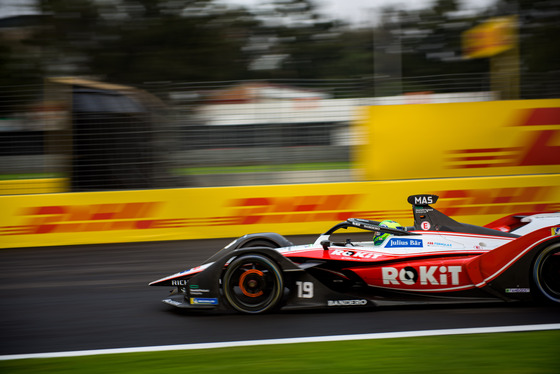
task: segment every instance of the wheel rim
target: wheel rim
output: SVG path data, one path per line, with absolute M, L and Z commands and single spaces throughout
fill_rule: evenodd
M 535 264 L 535 276 L 536 284 L 540 291 L 549 299 L 560 304 L 560 244 L 557 244 L 546 249 L 539 255 Z
M 277 265 L 264 256 L 256 255 L 247 255 L 235 259 L 228 266 L 223 279 L 223 287 L 225 296 L 229 303 L 237 310 L 246 313 L 260 313 L 271 309 L 278 304 L 282 294 L 283 284 L 281 273 Z

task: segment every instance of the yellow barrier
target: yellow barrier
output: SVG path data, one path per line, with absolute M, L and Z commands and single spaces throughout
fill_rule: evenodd
M 20 179 L 0 181 L 0 195 L 30 194 L 57 193 L 65 192 L 67 189 L 68 180 L 65 178 L 45 178 L 41 179 Z
M 275 186 L 263 186 L 83 193 L 69 193 L 40 195 L 0 196 L 0 248 L 124 242 L 236 237 L 247 233 L 272 231 L 287 235 L 322 233 L 332 224 L 352 217 L 357 217 L 377 220 L 394 219 L 404 225 L 412 224 L 411 206 L 405 200 L 411 194 L 432 193 L 442 196 L 435 207 L 461 221 L 474 224 L 485 224 L 502 216 L 517 212 L 560 211 L 560 174 L 535 176 L 460 178 L 429 180 L 393 181 Z
M 248 233 L 272 231 L 287 235 L 321 233 L 334 223 L 353 217 L 377 220 L 394 219 L 405 225 L 412 225 L 411 207 L 405 202 L 408 195 L 424 193 L 437 194 L 440 198 L 436 207 L 460 221 L 475 224 L 484 224 L 508 214 L 560 210 L 560 100 L 530 100 L 521 101 L 383 106 L 368 107 L 368 119 L 357 128 L 366 134 L 367 146 L 361 146 L 358 153 L 358 165 L 364 172 L 364 182 L 325 184 L 207 188 L 159 190 L 0 196 L 0 248 L 36 246 L 234 237 Z
M 359 125 L 359 132 L 364 135 L 364 145 L 359 148 L 357 154 L 357 167 L 363 171 L 363 180 L 379 180 L 517 175 L 560 173 L 560 99 L 548 100 L 499 101 L 467 103 L 377 106 L 367 107 L 367 119 Z

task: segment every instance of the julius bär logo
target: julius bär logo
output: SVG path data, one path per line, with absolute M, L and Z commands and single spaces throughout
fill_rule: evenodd
M 556 142 L 560 137 L 560 108 L 552 107 L 548 108 L 535 108 L 520 110 L 521 121 L 513 126 L 524 126 L 527 130 L 515 146 L 511 147 L 484 148 L 464 149 L 450 151 L 450 155 L 448 159 L 448 167 L 452 169 L 486 168 L 495 167 L 545 166 L 550 165 L 560 165 L 560 145 Z

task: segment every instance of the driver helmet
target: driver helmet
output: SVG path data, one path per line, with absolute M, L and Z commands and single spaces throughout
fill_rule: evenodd
M 398 222 L 391 220 L 384 220 L 379 223 L 379 227 L 384 227 L 398 229 L 402 229 L 402 227 Z M 381 232 L 376 232 L 373 239 L 374 243 L 374 245 L 381 245 L 384 241 L 390 234 Z

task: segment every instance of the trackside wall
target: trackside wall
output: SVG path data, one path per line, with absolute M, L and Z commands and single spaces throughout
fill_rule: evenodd
M 373 106 L 361 108 L 366 111 L 365 120 L 355 126 L 361 143 L 356 150 L 356 173 L 362 181 L 346 183 L 200 188 L 83 193 L 61 193 L 38 195 L 0 195 L 0 248 L 103 243 L 236 237 L 247 233 L 272 231 L 287 235 L 321 233 L 334 223 L 353 217 L 377 220 L 394 219 L 405 225 L 412 225 L 412 211 L 405 199 L 412 194 L 435 194 L 441 196 L 435 207 L 459 221 L 482 225 L 508 214 L 560 210 L 560 100 L 547 100 L 504 101 L 464 103 Z
M 410 105 L 371 106 L 364 108 L 366 112 L 365 119 L 356 127 L 363 144 L 357 148 L 356 159 L 363 180 L 389 180 L 520 175 L 560 174 L 560 99 L 547 100 L 530 100 Z
M 397 220 L 404 225 L 412 225 L 412 210 L 406 199 L 410 194 L 425 193 L 440 195 L 437 208 L 461 221 L 476 224 L 485 224 L 504 215 L 519 212 L 560 210 L 560 175 L 537 175 L 529 176 L 466 178 L 295 185 L 204 188 L 111 192 L 0 196 L 2 211 L 0 218 L 0 248 L 126 242 L 235 237 L 248 233 L 271 231 L 287 235 L 318 233 L 325 231 L 331 224 L 353 217 L 381 220 L 388 218 Z

